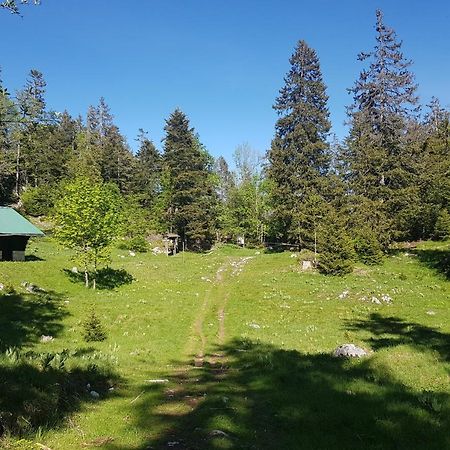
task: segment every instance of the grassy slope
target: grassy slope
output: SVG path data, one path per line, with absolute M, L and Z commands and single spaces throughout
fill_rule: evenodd
M 9 282 L 17 287 L 25 280 L 64 296 L 58 307 L 26 323 L 8 320 L 15 310 L 0 306 L 10 333 L 21 334 L 20 344 L 36 351 L 61 351 L 63 347 L 107 360 L 122 379 L 110 394 L 97 401 L 83 398 L 73 415 L 58 429 L 47 431 L 35 439 L 53 449 L 92 448 L 104 441 L 103 449 L 166 448 L 169 442 L 176 448 L 437 448 L 450 448 L 448 433 L 450 426 L 450 309 L 450 286 L 439 265 L 443 257 L 434 244 L 427 244 L 413 256 L 400 253 L 391 257 L 379 268 L 362 267 L 352 275 L 337 280 L 312 273 L 298 273 L 298 262 L 288 254 L 258 254 L 254 251 L 224 248 L 207 255 L 179 255 L 173 258 L 148 254 L 131 257 L 124 251 L 115 252 L 113 266 L 126 269 L 136 280 L 115 290 L 87 290 L 80 284 L 72 283 L 62 269 L 70 267 L 69 254 L 56 247 L 49 239 L 32 244 L 31 251 L 44 260 L 21 263 L 1 263 L 0 282 Z M 108 341 L 88 345 L 81 339 L 81 324 L 92 304 L 108 330 Z M 335 360 L 329 356 L 333 347 L 351 341 L 375 352 L 362 361 Z M 393 300 L 392 305 L 378 305 L 360 299 L 389 293 Z M 39 343 L 40 334 L 54 334 L 55 340 L 48 344 Z M 168 378 L 168 384 L 153 384 L 145 380 Z M 349 291 L 346 299 L 337 298 L 345 290 Z M 5 340 L 5 329 L 0 335 Z

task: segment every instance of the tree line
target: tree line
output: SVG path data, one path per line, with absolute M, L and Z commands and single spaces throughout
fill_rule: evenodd
M 403 55 L 400 41 L 393 29 L 385 25 L 382 12 L 377 10 L 374 49 L 360 53 L 361 73 L 349 90 L 352 100 L 347 109 L 349 133 L 341 142 L 331 139 L 328 99 L 317 53 L 304 41 L 299 41 L 290 59 L 290 69 L 273 107 L 278 115 L 272 144 L 263 158 L 247 144 L 239 145 L 234 154 L 234 171 L 223 157 L 214 159 L 202 143 L 185 113 L 177 109 L 166 119 L 162 149 L 158 149 L 144 131 L 140 129 L 138 151 L 134 154 L 120 132 L 104 99 L 88 109 L 85 117 L 72 118 L 68 112 L 58 113 L 48 110 L 45 99 L 46 82 L 39 70 L 31 70 L 26 85 L 13 96 L 0 81 L 0 199 L 2 203 L 22 202 L 27 213 L 38 215 L 50 213 L 63 183 L 80 176 L 99 182 L 113 183 L 125 200 L 128 236 L 136 240 L 140 232 L 177 232 L 190 250 L 208 249 L 216 240 L 227 240 L 242 236 L 247 243 L 282 242 L 325 252 L 327 244 L 335 260 L 338 254 L 346 261 L 359 257 L 365 262 L 379 262 L 383 252 L 394 241 L 450 237 L 450 202 L 449 113 L 435 97 L 427 106 L 420 105 L 411 61 Z

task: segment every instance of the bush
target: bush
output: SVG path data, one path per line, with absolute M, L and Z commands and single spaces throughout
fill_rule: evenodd
M 149 245 L 145 238 L 142 236 L 135 236 L 133 237 L 128 239 L 126 238 L 117 246 L 121 249 L 129 250 L 137 252 L 144 253 L 148 251 L 149 249 Z
M 86 342 L 96 342 L 105 340 L 107 336 L 105 331 L 99 319 L 94 310 L 93 309 L 84 324 L 84 330 L 83 337 Z
M 435 225 L 434 232 L 434 238 L 440 240 L 445 240 L 450 238 L 450 215 L 447 209 L 443 209 L 439 214 Z
M 28 188 L 21 194 L 21 199 L 25 212 L 33 216 L 48 215 L 52 211 L 57 195 L 57 188 L 47 185 L 43 185 L 33 188 Z
M 383 253 L 380 244 L 377 239 L 374 233 L 371 229 L 367 228 L 367 229 L 360 230 L 353 242 L 356 253 L 359 260 L 365 264 L 370 265 L 374 265 L 381 264 L 383 257 Z
M 325 229 L 321 234 L 320 239 L 320 252 L 318 264 L 319 271 L 324 274 L 341 276 L 346 274 L 352 272 L 353 268 L 354 250 L 352 242 L 343 228 L 338 225 L 332 218 Z

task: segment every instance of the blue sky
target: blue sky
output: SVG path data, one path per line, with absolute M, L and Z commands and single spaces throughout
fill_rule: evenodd
M 403 44 L 404 55 L 413 60 L 421 101 L 426 104 L 434 94 L 445 106 L 450 107 L 450 2 L 446 0 L 377 0 L 141 0 L 43 0 L 40 7 L 24 7 L 22 18 L 0 11 L 1 67 L 4 84 L 13 92 L 22 87 L 31 68 L 43 71 L 47 84 L 47 101 L 49 108 L 59 111 L 67 109 L 73 116 L 83 113 L 103 95 L 111 108 L 117 124 L 134 149 L 138 128 L 144 128 L 160 148 L 164 121 L 177 106 L 186 112 L 204 144 L 214 156 L 224 155 L 228 160 L 237 145 L 247 142 L 262 153 L 269 147 L 276 118 L 272 106 L 289 68 L 288 60 L 298 40 L 303 39 L 318 51 L 328 92 L 333 130 L 341 139 L 345 134 L 345 107 L 351 100 L 345 89 L 351 87 L 361 68 L 355 57 L 360 51 L 372 49 L 374 42 L 375 8 L 382 8 L 386 23 L 395 29 Z

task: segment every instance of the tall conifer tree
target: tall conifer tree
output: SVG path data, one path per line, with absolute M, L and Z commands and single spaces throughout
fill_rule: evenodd
M 177 232 L 190 248 L 196 250 L 207 248 L 212 244 L 215 221 L 214 211 L 216 194 L 215 195 L 210 157 L 200 143 L 194 133 L 185 114 L 177 108 L 167 120 L 165 128 L 166 136 L 164 142 L 164 166 L 167 178 L 167 207 L 168 221 L 173 231 Z
M 275 126 L 276 130 L 268 155 L 267 175 L 273 186 L 272 194 L 274 209 L 274 220 L 276 237 L 294 242 L 311 243 L 313 231 L 305 209 L 311 196 L 325 197 L 327 189 L 327 177 L 330 161 L 329 147 L 326 141 L 330 128 L 326 89 L 323 79 L 317 54 L 303 39 L 298 44 L 290 60 L 291 68 L 285 79 L 285 86 L 281 89 L 274 108 L 280 116 Z
M 402 43 L 398 41 L 395 31 L 384 24 L 382 11 L 377 10 L 376 15 L 376 45 L 371 52 L 359 54 L 358 60 L 370 62 L 368 67 L 362 70 L 353 88 L 349 90 L 353 97 L 353 103 L 348 111 L 351 128 L 343 156 L 347 166 L 347 177 L 351 193 L 362 199 L 359 205 L 368 205 L 368 208 L 356 207 L 357 214 L 362 215 L 361 222 L 366 222 L 376 209 L 383 218 L 385 230 L 378 230 L 381 239 L 387 242 L 390 238 L 385 231 L 389 227 L 393 233 L 392 237 L 400 236 L 404 216 L 409 214 L 408 207 L 416 202 L 418 193 L 413 181 L 417 170 L 418 154 L 411 154 L 412 147 L 407 145 L 407 131 L 415 120 L 417 109 L 416 85 L 410 67 L 412 62 L 404 58 L 401 48 Z

